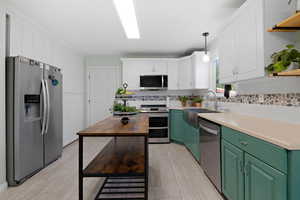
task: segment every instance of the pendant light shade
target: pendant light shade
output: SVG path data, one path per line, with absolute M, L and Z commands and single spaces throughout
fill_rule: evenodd
M 202 34 L 205 38 L 205 55 L 204 53 L 202 60 L 203 58 L 203 62 L 208 63 L 210 60 L 210 56 L 208 55 L 207 48 L 207 37 L 210 35 L 208 34 L 210 33 L 206 32 Z

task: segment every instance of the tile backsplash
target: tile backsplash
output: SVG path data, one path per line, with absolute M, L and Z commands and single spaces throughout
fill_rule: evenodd
M 136 95 L 131 95 L 129 96 L 116 96 L 116 99 L 120 100 L 125 98 L 126 99 L 129 101 L 166 101 L 168 97 L 170 99 L 168 100 L 174 101 L 178 100 L 178 97 L 182 95 L 179 95 L 148 95 L 144 96 Z M 190 98 L 194 97 L 190 95 L 183 95 L 181 96 L 186 96 Z
M 290 93 L 286 94 L 260 94 L 262 95 L 257 94 L 243 95 L 238 95 L 234 97 L 227 99 L 223 97 L 219 97 L 217 100 L 220 102 L 227 103 L 234 103 L 251 104 L 270 105 L 287 106 L 291 107 L 292 106 L 299 107 L 300 105 L 300 93 Z

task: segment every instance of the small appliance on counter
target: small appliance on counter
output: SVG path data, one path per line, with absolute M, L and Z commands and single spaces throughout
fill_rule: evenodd
M 62 74 L 60 69 L 46 64 L 19 56 L 20 57 L 11 57 L 7 58 L 6 67 L 6 119 L 7 131 L 6 135 L 7 141 L 7 181 L 10 186 L 17 185 L 25 181 L 25 180 L 56 160 L 61 157 L 63 145 L 62 134 L 63 130 L 62 117 L 63 104 L 62 103 Z
M 169 131 L 169 119 L 168 121 L 169 116 L 169 112 L 167 107 L 166 104 L 149 104 L 145 105 L 141 105 L 140 112 L 143 113 L 147 113 L 149 116 L 149 143 L 168 143 L 170 142 Z

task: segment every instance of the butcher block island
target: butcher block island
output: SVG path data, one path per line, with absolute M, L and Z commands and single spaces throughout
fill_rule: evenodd
M 98 193 L 94 199 L 148 199 L 148 157 L 148 139 L 149 119 L 147 114 L 139 114 L 135 116 L 131 116 L 128 124 L 123 125 L 118 117 L 110 117 L 78 133 L 79 139 L 79 200 L 83 200 L 83 179 L 90 177 L 105 177 L 105 180 Z M 86 167 L 83 166 L 83 141 L 85 137 L 113 137 L 112 139 Z

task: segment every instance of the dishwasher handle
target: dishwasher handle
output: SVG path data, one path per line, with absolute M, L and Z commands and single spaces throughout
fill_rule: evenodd
M 204 126 L 205 125 L 199 124 L 199 128 L 203 129 L 204 130 L 210 134 L 217 135 L 219 135 L 220 131 L 218 130 L 209 128 Z

